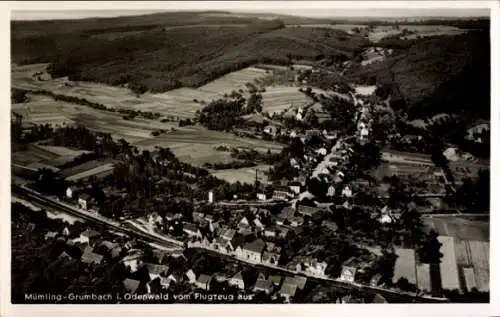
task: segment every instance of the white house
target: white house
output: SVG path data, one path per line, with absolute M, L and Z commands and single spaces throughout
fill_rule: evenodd
M 321 148 L 317 150 L 316 149 L 316 153 L 324 156 L 327 154 L 327 150 L 325 148 Z
M 238 255 L 242 258 L 256 262 L 261 263 L 262 253 L 265 247 L 265 242 L 260 239 L 258 239 L 254 241 L 253 242 L 244 244 L 243 247 L 238 247 L 236 251 L 237 255 Z
M 300 168 L 300 164 L 298 162 L 295 158 L 291 158 L 290 161 L 290 165 L 295 168 Z
M 352 191 L 349 186 L 345 186 L 342 192 L 342 194 L 343 196 L 348 198 L 352 197 Z
M 241 272 L 237 272 L 230 280 L 229 278 L 228 284 L 234 286 L 235 286 L 242 290 L 246 287 L 245 286 L 242 274 Z
M 341 273 L 340 279 L 344 281 L 350 282 L 354 282 L 356 272 L 356 268 L 344 266 Z
M 253 222 L 256 228 L 261 231 L 265 229 L 265 226 L 261 223 L 259 219 L 255 218 Z
M 78 203 L 81 209 L 86 210 L 87 210 L 87 208 L 91 198 L 90 195 L 86 194 L 82 194 L 78 199 Z
M 274 136 L 277 134 L 277 127 L 273 125 L 269 125 L 265 127 L 263 131 L 268 134 Z
M 185 274 L 188 279 L 190 283 L 195 283 L 196 281 L 196 275 L 193 270 L 189 269 Z
M 333 186 L 329 186 L 327 193 L 327 196 L 332 197 L 335 195 L 335 187 Z
M 76 186 L 69 186 L 66 191 L 66 197 L 72 199 L 77 189 Z
M 299 185 L 294 185 L 296 184 L 289 186 L 289 189 L 296 194 L 299 194 L 301 190 L 301 186 Z
M 257 199 L 260 200 L 267 200 L 267 198 L 266 194 L 262 193 L 257 193 Z
M 63 235 L 65 236 L 69 236 L 70 233 L 68 227 L 65 227 L 62 232 Z
M 381 223 L 390 223 L 392 222 L 392 218 L 387 214 L 384 214 L 377 220 Z

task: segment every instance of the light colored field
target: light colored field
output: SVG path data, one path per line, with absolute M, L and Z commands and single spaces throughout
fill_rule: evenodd
M 47 146 L 35 145 L 34 144 L 29 146 L 27 150 L 14 152 L 11 155 L 12 162 L 19 165 L 26 166 L 34 164 L 45 164 L 51 166 L 59 166 L 64 163 L 72 160 L 78 156 L 84 153 L 89 153 L 89 151 L 78 151 L 62 147 Z
M 81 98 L 113 108 L 117 108 L 146 111 L 157 112 L 165 116 L 178 116 L 182 118 L 193 118 L 196 111 L 204 106 L 194 100 L 209 102 L 233 90 L 246 89 L 245 84 L 268 75 L 265 70 L 251 67 L 227 74 L 197 89 L 191 88 L 181 88 L 158 94 L 147 93 L 139 96 L 127 88 L 111 86 L 98 83 L 82 82 L 72 82 L 65 78 L 61 78 L 44 81 L 38 81 L 31 76 L 37 72 L 43 72 L 48 64 L 34 64 L 20 67 L 12 66 L 12 85 L 16 88 L 32 90 L 48 90 L 57 94 Z
M 215 131 L 211 131 L 199 126 L 193 126 L 180 128 L 175 131 L 147 140 L 142 140 L 135 143 L 139 148 L 151 150 L 156 146 L 165 147 L 169 147 L 180 160 L 196 165 L 201 165 L 204 163 L 231 162 L 230 153 L 226 152 L 216 151 L 214 147 L 221 144 L 233 147 L 242 147 L 251 148 L 260 151 L 266 151 L 271 148 L 271 151 L 280 151 L 282 146 L 272 142 L 256 139 L 241 138 L 231 134 Z
M 431 291 L 431 281 L 430 270 L 430 266 L 431 265 L 422 263 L 423 264 L 419 264 L 416 266 L 417 274 L 417 285 L 420 290 Z
M 369 33 L 368 38 L 373 42 L 378 42 L 384 38 L 387 37 L 396 35 L 401 34 L 402 30 L 405 29 L 417 33 L 412 35 L 406 36 L 400 38 L 414 39 L 418 36 L 423 37 L 429 36 L 448 35 L 458 35 L 468 31 L 451 26 L 437 25 L 400 25 L 399 30 L 392 29 L 392 26 L 379 26 L 375 27 L 373 31 Z
M 53 153 L 58 156 L 73 156 L 75 157 L 85 153 L 92 153 L 89 151 L 79 150 L 75 150 L 60 146 L 55 146 L 35 145 L 39 148 L 43 150 L 48 152 Z
M 348 94 L 343 94 L 333 91 L 327 91 L 322 89 L 316 88 L 312 88 L 312 92 L 316 93 L 319 97 L 319 95 L 323 95 L 327 97 L 331 96 L 335 96 L 343 99 L 347 101 L 351 101 L 352 99 L 350 95 Z
M 303 25 L 290 25 L 286 27 L 300 27 L 319 28 L 323 28 L 339 30 L 344 31 L 350 34 L 352 34 L 352 29 L 357 27 L 361 29 L 362 28 L 366 27 L 366 25 L 356 24 L 307 24 Z
M 71 176 L 66 178 L 67 181 L 76 181 L 80 179 L 86 178 L 97 175 L 109 172 L 114 168 L 112 163 L 108 163 L 80 173 Z
M 265 183 L 267 182 L 267 177 L 263 172 L 268 170 L 270 166 L 268 165 L 258 165 L 258 166 L 246 168 L 234 169 L 223 170 L 215 171 L 214 170 L 212 174 L 216 177 L 224 180 L 231 183 L 235 183 L 238 181 L 244 183 L 254 183 L 255 179 L 255 171 L 257 170 L 259 181 Z
M 460 285 L 458 269 L 456 254 L 455 249 L 455 245 L 454 238 L 449 236 L 439 236 L 438 240 L 442 245 L 440 251 L 443 255 L 441 259 L 440 268 L 442 288 L 444 289 L 451 290 L 460 289 Z
M 58 114 L 70 118 L 74 121 L 82 124 L 89 129 L 95 131 L 110 133 L 115 140 L 122 138 L 133 144 L 145 149 L 154 149 L 154 146 L 171 147 L 174 152 L 180 159 L 190 163 L 202 165 L 204 163 L 231 162 L 230 154 L 213 150 L 213 146 L 221 144 L 227 144 L 232 146 L 253 148 L 258 150 L 267 151 L 268 148 L 274 151 L 280 151 L 283 146 L 262 140 L 241 138 L 231 134 L 215 131 L 210 131 L 202 127 L 196 126 L 179 128 L 177 124 L 165 123 L 143 119 L 123 120 L 121 114 L 102 111 L 83 106 L 57 101 L 45 96 L 33 95 L 28 103 L 16 105 L 16 111 L 26 116 L 24 120 L 28 122 L 41 116 L 46 116 Z M 151 136 L 151 131 L 163 129 L 168 133 L 155 137 Z M 173 127 L 177 131 L 170 131 Z
M 372 94 L 376 90 L 376 86 L 374 85 L 372 86 L 359 86 L 355 87 L 355 90 L 356 94 L 364 95 L 368 96 Z
M 489 221 L 482 220 L 468 219 L 460 217 L 453 217 L 423 217 L 424 224 L 429 230 L 433 229 L 440 235 L 452 236 L 461 240 L 468 240 L 489 241 L 490 231 Z
M 253 67 L 249 67 L 238 71 L 232 72 L 208 83 L 200 87 L 199 90 L 207 92 L 218 93 L 216 94 L 222 95 L 226 93 L 230 93 L 234 90 L 242 89 L 246 90 L 245 83 L 253 83 L 257 79 L 265 77 L 268 75 L 264 69 Z
M 145 139 L 153 138 L 150 132 L 161 129 L 168 130 L 178 125 L 173 123 L 160 123 L 162 122 L 137 118 L 133 120 L 123 120 L 122 115 L 117 113 L 108 112 L 60 101 L 56 101 L 50 97 L 39 95 L 29 95 L 30 102 L 13 106 L 13 110 L 22 115 L 25 122 L 41 123 L 45 121 L 49 123 L 59 122 L 54 118 L 66 118 L 67 122 L 79 123 L 91 130 L 100 132 L 109 133 L 116 139 L 124 138 L 130 142 L 136 142 Z
M 474 270 L 475 274 L 475 278 L 477 285 L 478 290 L 484 292 L 489 292 L 489 275 L 490 245 L 488 242 L 478 241 L 469 241 L 471 254 L 472 263 Z
M 396 283 L 401 278 L 406 278 L 410 283 L 415 284 L 417 283 L 416 274 L 415 250 L 411 249 L 396 248 L 395 253 L 398 257 L 396 260 L 394 271 L 393 282 Z
M 262 93 L 263 99 L 263 111 L 271 114 L 276 113 L 280 113 L 291 107 L 304 107 L 314 101 L 303 93 L 299 92 L 297 87 L 281 87 L 277 86 L 275 87 L 268 87 L 264 93 Z

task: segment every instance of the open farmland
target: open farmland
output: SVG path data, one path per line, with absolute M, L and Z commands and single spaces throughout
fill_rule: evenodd
M 39 72 L 45 72 L 46 64 L 36 64 L 18 67 L 14 67 L 12 71 L 12 85 L 16 88 L 30 90 L 47 90 L 56 94 L 75 97 L 104 105 L 110 108 L 125 109 L 157 112 L 165 116 L 178 116 L 181 118 L 192 118 L 197 110 L 201 109 L 202 105 L 194 100 L 196 100 L 208 102 L 218 97 L 217 93 L 203 91 L 198 89 L 190 88 L 184 88 L 176 89 L 163 93 L 156 94 L 148 93 L 141 95 L 137 95 L 127 88 L 111 86 L 97 83 L 74 81 L 70 81 L 66 78 L 62 78 L 40 81 L 33 77 L 33 74 Z M 47 120 L 58 120 L 57 115 L 52 118 L 47 118 Z M 62 116 L 59 120 L 63 120 Z
M 490 237 L 489 219 L 482 219 L 485 217 L 469 217 L 447 216 L 427 216 L 423 218 L 424 224 L 429 230 L 433 229 L 441 235 L 446 236 L 452 236 L 458 239 L 465 240 L 489 241 Z
M 259 68 L 253 67 L 249 67 L 238 71 L 232 72 L 219 78 L 212 81 L 200 87 L 199 86 L 199 90 L 207 92 L 216 93 L 220 95 L 224 95 L 226 93 L 231 93 L 232 90 L 246 89 L 245 84 L 249 83 L 253 83 L 254 81 L 262 78 L 268 76 L 265 70 Z
M 178 128 L 177 130 L 151 139 L 136 142 L 135 145 L 142 149 L 154 149 L 155 146 L 165 147 L 169 147 L 180 160 L 187 162 L 191 164 L 200 166 L 207 163 L 229 162 L 233 160 L 228 152 L 215 151 L 215 147 L 222 144 L 232 147 L 240 147 L 251 148 L 260 151 L 267 151 L 268 148 L 272 151 L 280 151 L 282 147 L 280 144 L 276 144 L 272 142 L 256 139 L 250 139 L 238 137 L 231 134 L 215 131 L 208 130 L 202 127 L 196 126 Z
M 303 107 L 313 102 L 314 101 L 303 93 L 299 92 L 297 87 L 268 87 L 264 93 L 262 93 L 263 99 L 263 111 L 268 112 L 271 114 L 276 113 L 280 113 L 291 107 Z
M 62 101 L 57 101 L 48 96 L 28 94 L 29 101 L 25 103 L 13 105 L 12 110 L 22 115 L 25 122 L 30 122 L 39 124 L 44 123 L 54 124 L 54 117 L 58 118 L 62 117 L 71 122 L 81 124 L 91 130 L 96 131 L 110 133 L 116 139 L 123 138 L 133 143 L 146 138 L 153 138 L 151 132 L 162 129 L 167 130 L 177 126 L 172 124 L 137 118 L 129 121 L 123 120 L 122 116 L 118 113 L 103 111 Z
M 89 151 L 72 150 L 64 147 L 52 146 L 46 146 L 31 144 L 26 150 L 18 151 L 11 153 L 11 159 L 13 163 L 25 166 L 36 164 L 45 164 L 51 166 L 59 166 L 67 162 L 71 161 L 78 156 L 85 153 L 89 153 Z
M 96 167 L 92 169 L 84 171 L 80 173 L 70 176 L 65 179 L 68 181 L 75 181 L 75 182 L 79 180 L 84 179 L 91 177 L 103 177 L 103 176 L 111 174 L 114 168 L 114 167 L 112 163 L 108 163 Z
M 219 178 L 231 183 L 239 182 L 246 183 L 254 183 L 255 179 L 256 169 L 258 172 L 258 177 L 260 182 L 265 183 L 268 181 L 267 177 L 264 173 L 269 169 L 270 165 L 257 165 L 259 166 L 252 167 L 214 171 L 212 173 L 215 177 Z

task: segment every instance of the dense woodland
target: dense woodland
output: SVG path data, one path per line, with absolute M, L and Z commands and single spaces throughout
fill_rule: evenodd
M 408 112 L 410 118 L 428 117 L 440 113 L 452 113 L 463 114 L 488 119 L 490 115 L 490 51 L 489 32 L 483 31 L 475 31 L 455 36 L 438 36 L 412 40 L 397 40 L 395 45 L 405 45 L 404 49 L 400 49 L 398 54 L 381 63 L 375 63 L 359 69 L 354 68 L 346 74 L 346 78 L 363 83 L 376 83 L 380 85 L 388 85 L 391 89 L 392 94 L 391 101 Z M 391 41 L 387 40 L 381 44 L 388 48 L 393 48 Z

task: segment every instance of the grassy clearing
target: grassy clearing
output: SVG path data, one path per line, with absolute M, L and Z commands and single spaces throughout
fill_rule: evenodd
M 298 91 L 298 87 L 270 87 L 262 94 L 263 98 L 263 111 L 269 112 L 270 114 L 275 113 L 280 113 L 291 107 L 303 107 L 314 101 L 308 97 L 304 94 Z
M 170 133 L 147 140 L 142 140 L 135 143 L 135 145 L 143 149 L 152 149 L 156 146 L 169 147 L 180 160 L 187 162 L 191 164 L 200 166 L 204 163 L 228 163 L 232 161 L 230 153 L 226 152 L 217 151 L 213 148 L 223 144 L 232 147 L 242 147 L 251 148 L 260 151 L 266 151 L 269 149 L 272 151 L 281 151 L 282 145 L 266 141 L 254 139 L 249 139 L 237 137 L 231 134 L 215 131 L 208 130 L 202 127 L 193 126 L 180 128 Z
M 268 181 L 267 176 L 263 173 L 268 170 L 270 166 L 268 165 L 259 165 L 251 168 L 230 169 L 218 171 L 214 171 L 212 174 L 216 177 L 222 179 L 231 183 L 239 182 L 246 183 L 254 183 L 255 179 L 256 170 L 257 170 L 259 181 L 264 183 Z
M 220 95 L 236 90 L 242 89 L 246 90 L 245 84 L 252 83 L 256 80 L 260 79 L 267 76 L 267 74 L 265 70 L 254 67 L 249 67 L 238 71 L 232 72 L 228 74 L 210 82 L 198 88 L 202 91 L 216 93 Z
M 429 230 L 433 229 L 441 235 L 446 236 L 452 236 L 458 239 L 464 240 L 468 240 L 489 241 L 490 232 L 489 225 L 489 220 L 479 220 L 461 217 L 452 216 L 448 217 L 443 217 L 424 217 L 423 220 L 425 225 Z

